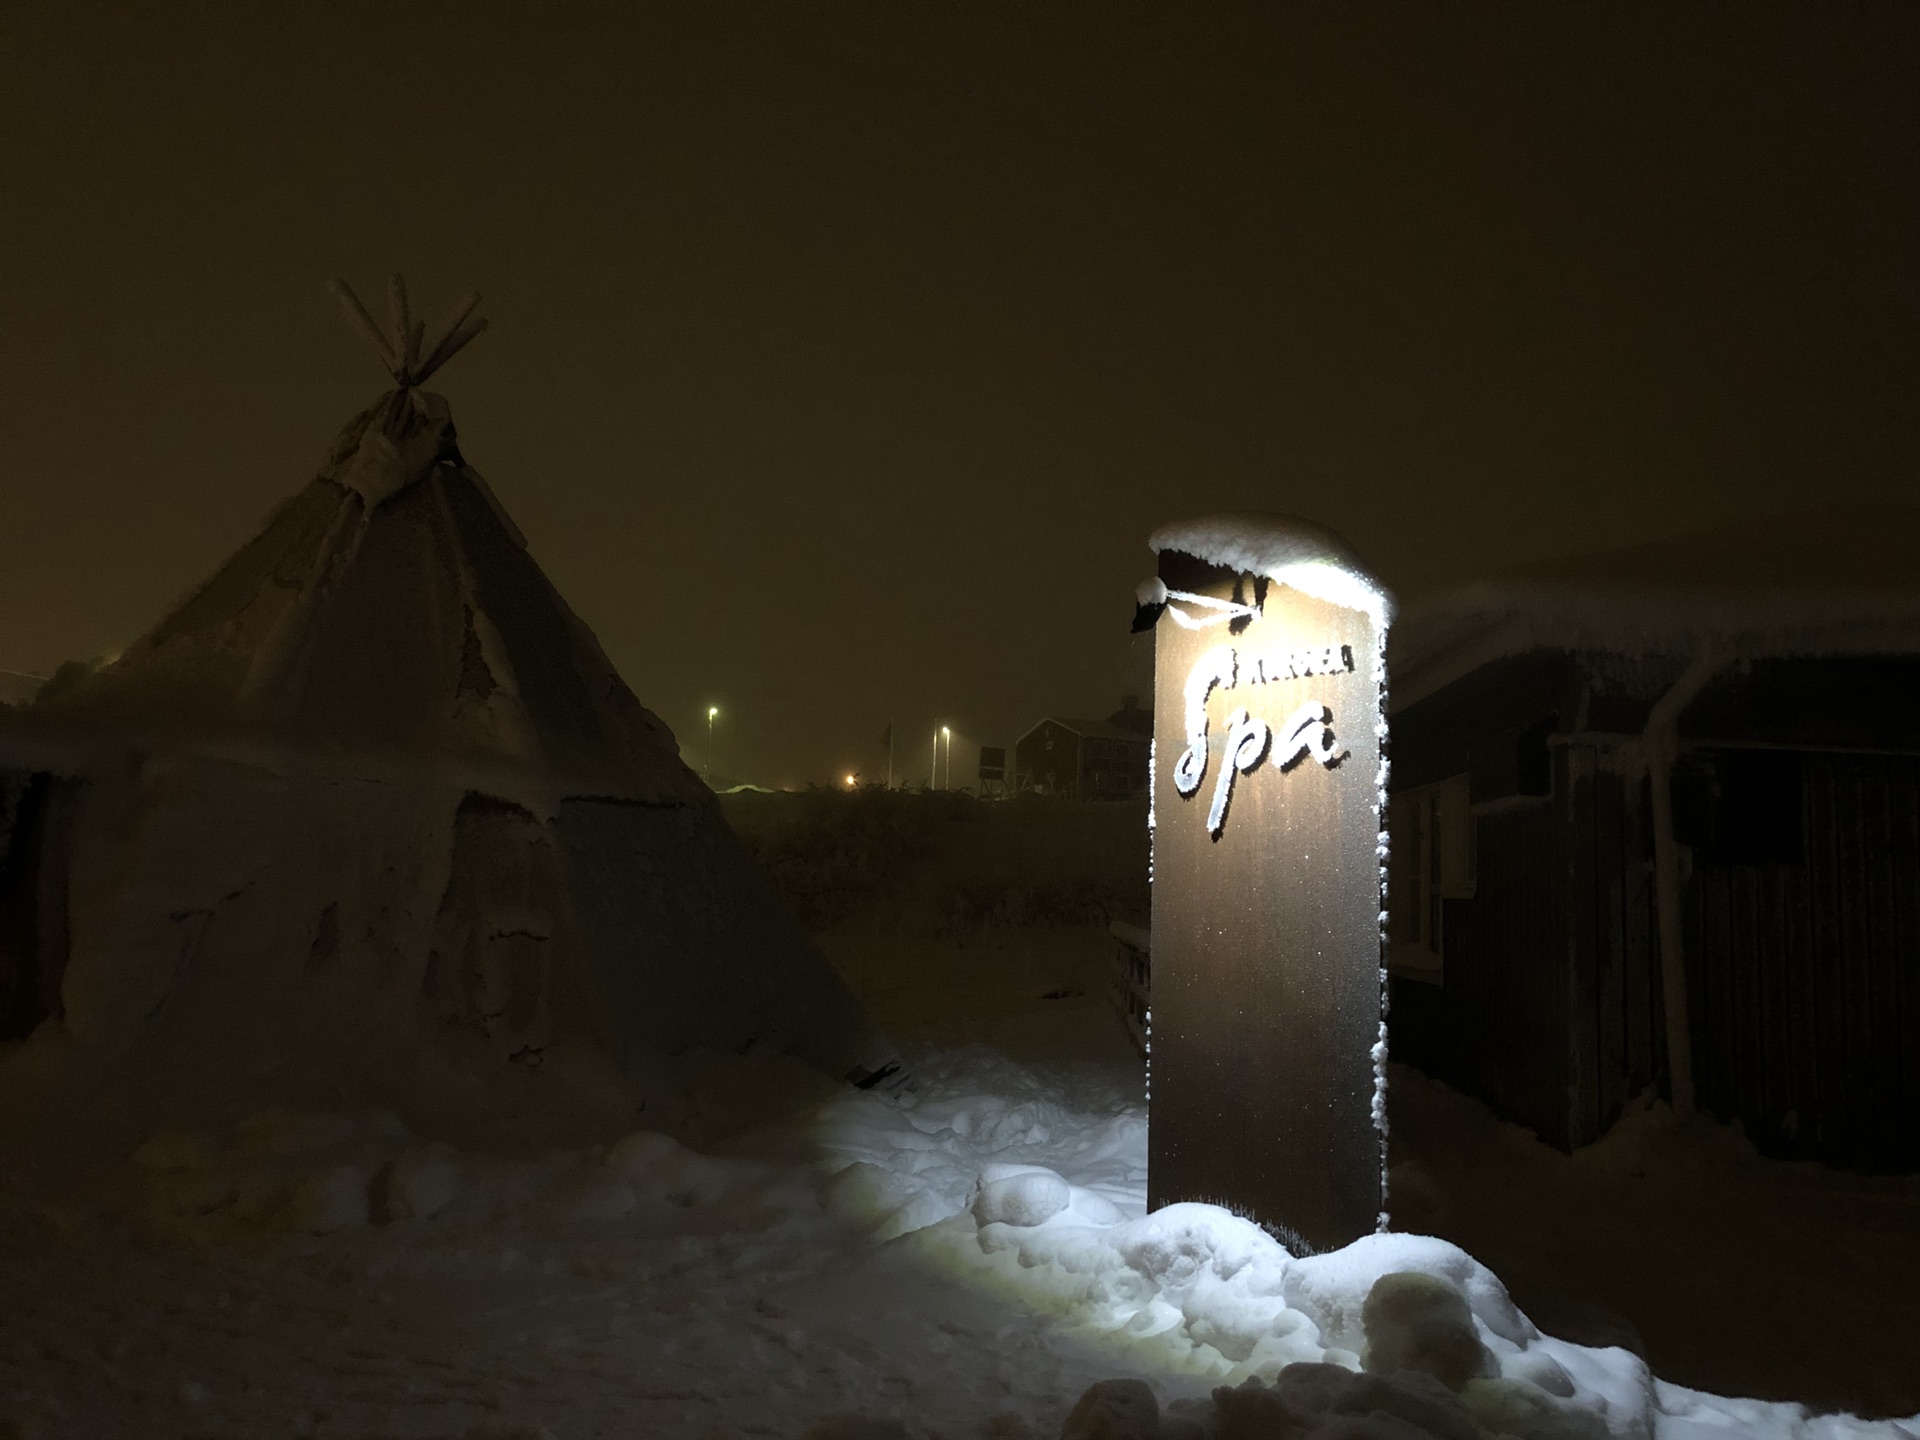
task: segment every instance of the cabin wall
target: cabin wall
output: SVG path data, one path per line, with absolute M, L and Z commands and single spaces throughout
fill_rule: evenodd
M 1390 789 L 1396 791 L 1468 773 L 1473 804 L 1477 878 L 1473 899 L 1443 901 L 1444 973 L 1442 984 L 1395 975 L 1390 978 L 1389 1046 L 1392 1056 L 1446 1082 L 1562 1147 L 1572 1144 L 1573 1045 L 1570 1013 L 1575 958 L 1570 929 L 1574 878 L 1567 752 L 1546 744 L 1561 716 L 1571 716 L 1579 698 L 1579 674 L 1571 655 L 1544 652 L 1495 663 L 1392 717 Z
M 1550 803 L 1479 819 L 1475 828 L 1482 871 L 1474 899 L 1444 901 L 1445 975 L 1442 985 L 1396 978 L 1391 982 L 1390 1054 L 1477 1098 L 1556 1145 L 1568 1143 L 1568 1006 L 1566 832 L 1558 805 Z
M 1681 718 L 1682 754 L 1674 776 L 1675 833 L 1685 849 L 1684 937 L 1694 1078 L 1702 1110 L 1742 1128 L 1765 1153 L 1873 1170 L 1920 1169 L 1920 761 L 1914 724 L 1897 700 L 1917 671 L 1909 659 L 1857 656 L 1848 660 L 1758 663 L 1726 673 Z M 1651 795 L 1638 733 L 1666 675 L 1654 664 L 1543 653 L 1490 665 L 1393 716 L 1393 789 L 1471 774 L 1478 858 L 1474 898 L 1445 901 L 1443 984 L 1393 978 L 1391 1050 L 1566 1149 L 1597 1140 L 1641 1093 L 1671 1097 L 1652 862 Z M 1551 795 L 1525 795 L 1527 716 L 1550 713 Z
M 60 990 L 67 954 L 67 877 L 69 820 L 78 783 L 43 772 L 0 771 L 0 1043 L 25 1038 L 45 1019 L 60 1014 Z
M 1487 1102 L 1504 1116 L 1532 1129 L 1547 1143 L 1569 1150 L 1599 1138 L 1650 1085 L 1665 1093 L 1667 1082 L 1647 785 L 1590 744 L 1555 743 L 1551 753 L 1553 794 L 1482 811 L 1475 819 L 1477 882 L 1473 899 L 1445 901 L 1444 978 L 1440 985 L 1396 979 L 1389 1039 L 1395 1055 Z
M 1468 773 L 1476 807 L 1548 788 L 1537 768 L 1546 763 L 1546 740 L 1557 731 L 1572 728 L 1583 696 L 1580 670 L 1573 654 L 1544 650 L 1493 662 L 1395 714 L 1390 719 L 1390 790 L 1397 791 Z
M 1920 750 L 1920 711 L 1910 698 L 1920 693 L 1920 656 L 1868 655 L 1758 659 L 1723 671 L 1681 715 L 1678 729 L 1683 740 L 1727 741 L 1813 751 L 1855 750 L 1914 753 Z
M 1721 1120 L 1737 1121 L 1764 1152 L 1877 1170 L 1920 1168 L 1920 813 L 1920 759 L 1913 756 L 1804 752 L 1799 755 L 1802 852 L 1798 858 L 1721 858 L 1709 847 L 1699 848 L 1685 896 L 1689 1000 L 1700 1105 Z
M 1565 745 L 1563 767 L 1567 780 L 1567 831 L 1569 983 L 1568 1148 L 1593 1142 L 1618 1120 L 1628 1104 L 1650 1087 L 1669 1093 L 1652 846 L 1650 787 L 1639 765 L 1591 744 Z

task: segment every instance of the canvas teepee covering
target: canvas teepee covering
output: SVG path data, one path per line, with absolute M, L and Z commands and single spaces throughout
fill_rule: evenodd
M 440 1083 L 468 1084 L 489 1065 L 528 1065 L 586 1050 L 620 1068 L 642 1054 L 769 1043 L 860 1083 L 893 1063 L 856 1000 L 799 930 L 657 718 L 642 707 L 530 555 L 523 538 L 459 450 L 446 402 L 418 385 L 479 329 L 469 300 L 430 347 L 395 281 L 387 334 L 338 286 L 392 370 L 397 386 L 345 427 L 318 476 L 271 516 L 262 532 L 112 665 L 40 704 L 39 714 L 68 733 L 108 735 L 125 763 L 99 767 L 70 796 L 62 1024 L 78 1039 L 117 1048 L 158 1046 L 201 1063 L 213 1056 L 260 1075 L 299 1065 L 336 1073 L 431 1071 Z

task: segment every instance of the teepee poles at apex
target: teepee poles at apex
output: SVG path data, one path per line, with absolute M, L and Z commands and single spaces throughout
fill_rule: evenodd
M 403 389 L 421 385 L 487 327 L 488 320 L 470 316 L 481 300 L 477 291 L 465 295 L 437 332 L 432 347 L 424 347 L 425 323 L 411 317 L 404 277 L 393 273 L 388 281 L 388 330 L 381 329 L 344 278 L 331 279 L 328 288 L 338 298 L 352 323 L 370 340 L 397 385 Z
M 1341 1246 L 1384 1225 L 1384 648 L 1389 600 L 1337 537 L 1309 523 L 1276 516 L 1225 515 L 1161 527 L 1150 540 L 1158 570 L 1141 588 L 1134 629 L 1156 632 L 1152 796 L 1150 1209 L 1185 1200 L 1219 1203 L 1320 1250 Z

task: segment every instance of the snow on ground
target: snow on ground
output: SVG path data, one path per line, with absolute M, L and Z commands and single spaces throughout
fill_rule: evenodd
M 1394 1213 L 1414 1234 L 1373 1238 L 1333 1255 L 1294 1259 L 1259 1229 L 1210 1206 L 1144 1212 L 1145 1123 L 1140 1067 L 1103 997 L 1111 946 L 1097 928 L 1071 924 L 1092 860 L 1061 860 L 1072 842 L 1119 851 L 1125 835 L 1071 837 L 988 824 L 953 826 L 976 858 L 918 878 L 871 866 L 880 902 L 829 927 L 822 944 L 913 1063 L 909 1090 L 858 1094 L 773 1054 L 664 1060 L 631 1095 L 553 1057 L 477 1123 L 422 1108 L 401 1117 L 347 1093 L 318 1111 L 266 1093 L 188 1091 L 174 1075 L 78 1085 L 59 1047 L 37 1041 L 0 1056 L 0 1437 L 732 1437 L 1193 1437 L 1645 1436 L 1645 1440 L 1920 1440 L 1920 1423 L 1811 1417 L 1798 1405 L 1723 1400 L 1654 1379 L 1639 1354 L 1697 1386 L 1907 1414 L 1920 1372 L 1920 1181 L 1859 1179 L 1760 1159 L 1728 1130 L 1644 1109 L 1598 1148 L 1563 1157 L 1430 1080 L 1396 1070 L 1392 1086 Z M 846 854 L 886 855 L 900 837 L 880 832 L 787 856 L 829 915 Z M 958 924 L 981 910 L 1026 917 L 1027 924 Z
M 1920 1404 L 1920 1177 L 1871 1177 L 1762 1158 L 1734 1129 L 1700 1118 L 1683 1125 L 1664 1105 L 1641 1104 L 1599 1143 L 1568 1157 L 1418 1072 L 1396 1067 L 1391 1085 L 1393 1215 L 1398 1226 L 1444 1235 L 1496 1270 L 1529 1315 L 1551 1332 L 1590 1343 L 1623 1343 L 1644 1353 L 1661 1375 L 1719 1393 L 1761 1396 L 1883 1415 L 1911 1415 Z
M 1655 1384 L 1629 1351 L 1584 1348 L 1540 1335 L 1489 1271 L 1443 1240 L 1381 1236 L 1328 1256 L 1294 1260 L 1260 1230 L 1210 1206 L 1181 1206 L 1144 1216 L 1145 1115 L 1127 1070 L 1106 1064 L 1033 1069 L 975 1046 L 918 1056 L 914 1089 L 893 1097 L 832 1088 L 780 1056 L 694 1057 L 677 1070 L 696 1106 L 678 1112 L 678 1138 L 643 1129 L 607 1145 L 455 1146 L 413 1133 L 391 1114 L 245 1111 L 219 1124 L 149 1133 L 114 1163 L 79 1163 L 91 1136 L 10 1171 L 0 1214 L 0 1410 L 17 1435 L 632 1436 L 1053 1436 L 1095 1381 L 1143 1377 L 1168 1421 L 1226 1435 L 1398 1436 L 1914 1437 L 1920 1423 L 1805 1422 L 1797 1407 L 1734 1404 Z M 1108 1389 L 1081 1411 L 1078 1434 L 1139 1433 L 1096 1428 L 1142 1396 Z
M 0 1408 L 19 1433 L 55 1436 L 242 1435 L 797 1435 L 833 1413 L 901 1414 L 949 1433 L 974 1433 L 1001 1414 L 1003 1434 L 1051 1433 L 1075 1396 L 1107 1370 L 1072 1337 L 874 1235 L 865 1194 L 852 1154 L 878 1154 L 889 1173 L 922 1174 L 921 1190 L 962 1207 L 974 1154 L 1044 1152 L 1033 1121 L 1002 1101 L 975 1106 L 978 1141 L 940 1148 L 888 1101 L 834 1088 L 772 1056 L 684 1067 L 705 1113 L 679 1128 L 697 1147 L 645 1130 L 609 1146 L 522 1146 L 502 1151 L 432 1143 L 385 1114 L 251 1112 L 230 1123 L 152 1134 L 110 1167 L 75 1152 L 10 1172 L 0 1232 Z M 1080 1117 L 1067 1140 L 1088 1141 L 1117 1117 Z M 731 1127 L 769 1109 L 787 1118 L 743 1135 Z

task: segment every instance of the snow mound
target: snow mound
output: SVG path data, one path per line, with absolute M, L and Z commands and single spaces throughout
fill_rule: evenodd
M 823 1110 L 821 1132 L 849 1162 L 823 1184 L 823 1205 L 873 1224 L 872 1234 L 1051 1321 L 1111 1358 L 1116 1377 L 1085 1390 L 1059 1433 L 1074 1440 L 1195 1440 L 1233 1437 L 1572 1440 L 1825 1440 L 1915 1440 L 1903 1423 L 1811 1416 L 1799 1405 L 1727 1400 L 1656 1382 L 1642 1358 L 1623 1348 L 1581 1346 L 1543 1334 L 1514 1303 L 1498 1276 L 1455 1244 L 1424 1235 L 1377 1233 L 1333 1252 L 1297 1257 L 1259 1226 L 1211 1204 L 1176 1204 L 1145 1214 L 1144 1116 L 1137 1105 L 1074 1106 L 1070 1088 L 982 1052 L 960 1052 L 921 1063 L 917 1092 L 888 1101 L 851 1096 Z
M 136 1148 L 131 1159 L 146 1176 L 138 1210 L 152 1223 L 209 1235 L 252 1229 L 314 1235 L 408 1223 L 611 1224 L 641 1212 L 712 1207 L 763 1194 L 774 1177 L 763 1167 L 699 1153 L 664 1135 L 638 1131 L 608 1147 L 561 1148 L 501 1155 L 461 1151 L 442 1140 L 422 1145 L 389 1118 L 270 1110 L 251 1115 L 232 1127 L 195 1133 L 159 1131 Z
M 411 1219 L 429 1219 L 446 1209 L 459 1195 L 463 1179 L 452 1148 L 441 1142 L 396 1156 L 386 1164 L 374 1179 L 370 1218 L 383 1223 Z
M 1457 1247 L 1431 1237 L 1383 1234 L 1321 1256 L 1295 1257 L 1261 1228 L 1216 1206 L 1178 1203 L 1141 1217 L 1099 1223 L 1087 1216 L 1071 1183 L 1029 1166 L 1013 1177 L 983 1180 L 972 1213 L 922 1232 L 919 1243 L 961 1263 L 972 1263 L 1030 1301 L 1118 1344 L 1135 1364 L 1222 1379 L 1207 1428 L 1252 1425 L 1251 1433 L 1324 1434 L 1480 1435 L 1480 1429 L 1523 1436 L 1646 1436 L 1652 1407 L 1652 1381 L 1643 1362 L 1626 1351 L 1584 1351 L 1544 1337 L 1513 1304 L 1497 1278 Z M 1010 1178 L 1026 1192 L 1066 1199 L 1034 1224 L 1010 1224 L 990 1200 Z M 1404 1428 L 1355 1431 L 1349 1420 L 1378 1412 Z M 1107 1402 L 1095 1400 L 1080 1423 L 1091 1425 Z
M 1539 1332 L 1514 1305 L 1496 1276 L 1464 1251 L 1445 1241 L 1418 1235 L 1388 1234 L 1365 1237 L 1338 1251 L 1297 1260 L 1289 1271 L 1287 1289 L 1288 1302 L 1312 1316 L 1334 1344 L 1358 1351 L 1364 1330 L 1364 1317 L 1354 1299 L 1365 1300 L 1379 1280 L 1393 1272 L 1421 1272 L 1447 1283 L 1465 1297 L 1479 1326 L 1508 1344 L 1524 1347 L 1539 1337 Z
M 1139 1380 L 1125 1379 L 1099 1382 L 1085 1392 L 1068 1417 L 1061 1431 L 1062 1440 L 1151 1440 L 1162 1433 L 1158 1401 L 1150 1386 Z
M 1011 1167 L 989 1167 L 989 1172 L 983 1172 L 980 1189 L 971 1207 L 976 1220 L 983 1225 L 997 1223 L 1029 1227 L 1041 1224 L 1068 1208 L 1072 1199 L 1073 1187 L 1055 1173 L 1042 1167 L 1021 1166 L 1013 1169 L 1012 1173 L 992 1174 L 993 1170 L 1004 1170 Z
M 1361 1313 L 1366 1342 L 1362 1357 L 1364 1369 L 1392 1374 L 1412 1370 L 1432 1376 L 1454 1391 L 1463 1388 L 1469 1380 L 1486 1377 L 1491 1368 L 1491 1358 L 1475 1332 L 1472 1313 L 1462 1292 L 1441 1279 L 1415 1271 L 1398 1271 L 1382 1276 L 1369 1291 Z

